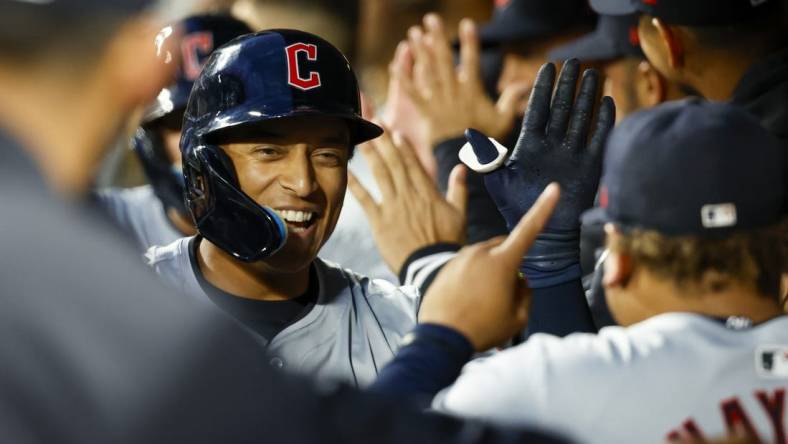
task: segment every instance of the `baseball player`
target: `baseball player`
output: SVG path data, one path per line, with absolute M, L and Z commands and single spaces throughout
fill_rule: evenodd
M 610 308 L 621 327 L 605 327 L 598 335 L 576 334 L 562 339 L 547 335 L 534 335 L 526 342 L 481 362 L 469 364 L 457 380 L 433 399 L 434 409 L 506 424 L 536 424 L 565 431 L 574 439 L 593 443 L 678 441 L 689 438 L 695 442 L 743 430 L 754 442 L 786 442 L 785 394 L 788 389 L 788 374 L 784 370 L 788 352 L 788 317 L 783 315 L 779 298 L 781 273 L 785 268 L 785 176 L 782 147 L 749 113 L 731 105 L 691 100 L 668 103 L 652 110 L 636 113 L 616 128 L 607 144 L 601 198 L 609 223 L 606 228 L 611 253 L 605 264 L 604 284 Z M 430 367 L 397 360 L 392 364 L 400 379 L 384 372 L 381 379 L 400 390 L 417 387 L 423 393 L 428 380 L 445 382 L 447 363 L 454 361 L 458 370 L 470 347 L 484 345 L 478 338 L 491 336 L 469 311 L 466 321 L 455 325 L 441 320 L 441 310 L 466 304 L 458 299 L 479 291 L 486 300 L 497 299 L 504 308 L 523 299 L 514 279 L 501 279 L 501 265 L 482 255 L 476 259 L 468 252 L 447 265 L 431 286 L 420 313 L 421 322 L 442 324 L 463 333 L 467 344 L 432 354 Z M 508 202 L 511 212 L 524 214 L 520 196 L 533 195 L 543 185 L 528 172 L 532 165 L 550 165 L 567 155 L 543 143 L 553 125 L 532 111 L 549 109 L 550 94 L 532 96 L 521 137 L 509 161 L 492 167 L 484 180 L 499 203 Z M 490 141 L 472 138 L 478 164 L 488 165 L 498 151 Z M 501 311 L 498 324 L 509 327 L 521 310 Z M 499 280 L 478 284 L 478 276 L 489 274 Z M 542 252 L 560 254 L 559 243 Z M 552 217 L 561 220 L 561 203 Z M 540 235 L 548 238 L 552 221 Z M 561 198 L 573 200 L 571 189 Z M 415 355 L 405 347 L 403 356 Z
M 154 245 L 165 245 L 185 235 L 192 235 L 196 232 L 183 200 L 183 185 L 179 144 L 182 118 L 193 83 L 201 71 L 202 65 L 214 49 L 238 36 L 253 32 L 246 24 L 227 15 L 192 15 L 171 26 L 165 27 L 157 37 L 158 48 L 166 48 L 169 44 L 173 48 L 168 55 L 170 63 L 177 63 L 178 69 L 174 83 L 160 91 L 156 100 L 149 108 L 132 141 L 132 146 L 141 163 L 149 185 L 128 189 L 109 188 L 96 192 L 99 202 L 125 231 L 129 232 L 144 251 Z
M 382 128 L 360 117 L 359 92 L 355 76 L 343 55 L 325 40 L 308 33 L 291 30 L 271 30 L 242 37 L 215 51 L 197 80 L 185 114 L 181 144 L 187 205 L 199 232 L 197 236 L 184 238 L 165 246 L 151 248 L 147 254 L 152 267 L 188 297 L 214 303 L 232 315 L 258 338 L 273 367 L 310 375 L 324 381 L 339 380 L 362 386 L 372 381 L 382 365 L 394 356 L 402 336 L 414 326 L 421 295 L 414 287 L 398 288 L 387 282 L 371 280 L 317 258 L 317 252 L 331 234 L 340 212 L 347 183 L 347 163 L 355 145 L 382 135 Z
M 548 59 L 556 63 L 574 57 L 584 63 L 598 64 L 604 79 L 604 93 L 615 99 L 617 123 L 636 110 L 655 106 L 666 101 L 680 99 L 687 95 L 678 85 L 666 79 L 646 60 L 640 47 L 640 41 L 638 33 L 638 24 L 639 14 L 618 15 L 601 15 L 594 31 L 568 43 L 553 49 L 548 54 Z

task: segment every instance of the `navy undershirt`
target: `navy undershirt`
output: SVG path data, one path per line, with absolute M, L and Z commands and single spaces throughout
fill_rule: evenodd
M 188 249 L 190 262 L 194 273 L 202 289 L 215 304 L 235 318 L 243 324 L 269 341 L 288 326 L 303 318 L 312 308 L 317 300 L 318 292 L 317 277 L 315 273 L 314 266 L 310 266 L 309 287 L 303 295 L 293 299 L 280 301 L 267 301 L 245 298 L 230 294 L 216 287 L 206 280 L 196 260 L 197 236 L 189 241 Z

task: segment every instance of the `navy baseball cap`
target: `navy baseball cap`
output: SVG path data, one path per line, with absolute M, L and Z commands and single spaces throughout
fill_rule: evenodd
M 131 11 L 140 10 L 154 3 L 154 0 L 9 0 L 13 4 L 28 5 L 41 8 L 72 9 L 95 10 L 118 10 Z
M 636 228 L 656 231 L 669 236 L 692 236 L 706 238 L 720 238 L 736 231 L 756 229 L 779 222 L 785 214 L 785 184 L 784 154 L 780 143 L 746 111 L 731 104 L 693 99 L 665 103 L 655 108 L 635 113 L 615 128 L 607 143 L 599 200 L 606 219 L 626 230 Z
M 496 5 L 491 21 L 480 28 L 479 35 L 481 44 L 488 47 L 505 43 L 523 41 L 552 35 L 574 27 L 584 25 L 593 26 L 595 17 L 585 0 L 496 0 Z
M 637 29 L 639 13 L 620 16 L 600 16 L 595 30 L 590 33 L 553 50 L 548 55 L 549 60 L 558 62 L 573 58 L 587 62 L 604 62 L 626 57 L 643 57 Z
M 590 0 L 591 7 L 599 14 L 608 15 L 624 15 L 638 12 L 660 18 L 671 24 L 693 26 L 712 26 L 727 25 L 746 22 L 751 18 L 767 12 L 770 5 L 774 5 L 783 0 Z

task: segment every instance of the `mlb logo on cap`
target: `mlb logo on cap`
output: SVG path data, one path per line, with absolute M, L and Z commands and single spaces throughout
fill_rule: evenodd
M 726 227 L 735 226 L 737 221 L 736 216 L 736 206 L 730 202 L 725 204 L 710 204 L 704 205 L 701 209 L 701 217 L 702 225 L 707 228 Z
M 735 231 L 760 228 L 779 222 L 785 213 L 784 152 L 778 141 L 747 112 L 731 104 L 706 102 L 698 98 L 664 104 L 653 109 L 635 113 L 615 128 L 607 144 L 600 200 L 607 219 L 624 229 L 637 228 L 655 231 L 667 235 L 713 238 L 724 237 Z

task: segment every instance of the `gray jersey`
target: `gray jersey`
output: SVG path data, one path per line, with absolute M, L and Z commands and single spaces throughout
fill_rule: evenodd
M 375 379 L 379 370 L 392 358 L 399 347 L 402 337 L 415 326 L 421 297 L 415 287 L 397 287 L 385 280 L 372 280 L 316 258 L 314 265 L 318 281 L 319 293 L 314 307 L 304 316 L 280 332 L 269 342 L 255 333 L 272 366 L 312 377 L 321 382 L 341 381 L 365 387 Z M 193 270 L 188 249 L 191 238 L 182 238 L 166 246 L 151 248 L 146 255 L 150 265 L 185 297 L 213 304 L 202 288 Z
M 455 384 L 438 394 L 433 403 L 438 410 L 505 424 L 533 424 L 558 430 L 582 443 L 663 442 L 682 438 L 696 442 L 726 435 L 729 430 L 750 429 L 765 442 L 785 442 L 786 420 L 785 397 L 788 386 L 788 315 L 752 328 L 738 329 L 726 327 L 720 321 L 689 313 L 671 313 L 654 317 L 628 328 L 606 327 L 598 335 L 575 334 L 563 339 L 543 334 L 534 335 L 525 343 L 482 361 L 469 363 Z
M 166 245 L 184 236 L 172 224 L 166 215 L 162 202 L 155 194 L 151 186 L 147 185 L 138 187 L 125 189 L 121 188 L 110 188 L 99 190 L 96 194 L 100 203 L 109 213 L 116 222 L 126 231 L 131 234 L 144 251 L 155 245 Z

